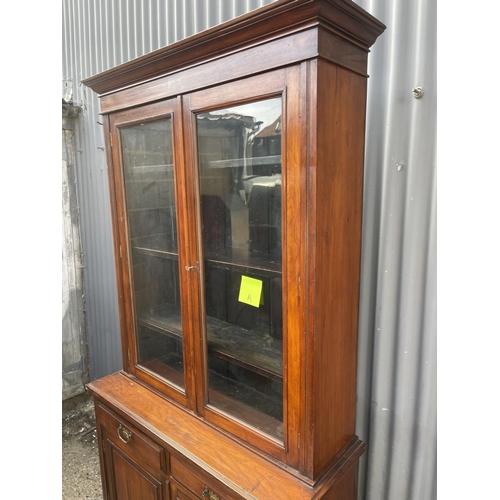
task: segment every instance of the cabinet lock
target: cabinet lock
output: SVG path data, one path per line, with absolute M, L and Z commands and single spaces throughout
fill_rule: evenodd
M 128 443 L 132 437 L 132 433 L 127 429 L 120 424 L 118 428 L 117 429 L 117 433 L 120 440 L 125 443 Z
M 207 499 L 210 500 L 220 500 L 219 497 L 208 490 L 208 487 L 205 487 L 204 491 L 202 492 L 202 496 Z

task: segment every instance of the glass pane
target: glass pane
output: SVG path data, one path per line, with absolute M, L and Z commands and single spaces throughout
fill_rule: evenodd
M 133 282 L 137 323 L 137 342 L 139 363 L 145 367 L 179 386 L 184 388 L 182 339 L 175 201 L 171 120 L 165 119 L 160 121 L 144 123 L 121 129 L 121 136 L 126 200 L 132 256 Z
M 283 440 L 283 379 L 281 250 L 282 246 L 281 209 L 282 190 L 281 129 L 281 98 L 274 98 L 197 115 L 202 230 L 205 274 L 204 278 L 208 357 L 209 403 L 229 414 L 278 439 Z

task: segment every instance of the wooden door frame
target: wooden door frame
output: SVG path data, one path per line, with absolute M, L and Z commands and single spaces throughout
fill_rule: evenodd
M 184 155 L 181 147 L 182 135 L 181 113 L 178 99 L 173 98 L 114 113 L 109 116 L 109 129 L 112 150 L 110 174 L 110 190 L 115 246 L 115 262 L 117 270 L 117 277 L 121 331 L 124 356 L 124 368 L 133 376 L 190 409 L 194 408 L 195 401 L 194 388 L 194 367 L 192 351 L 192 331 L 188 303 L 189 292 L 184 270 L 187 265 L 187 243 L 181 230 L 186 215 L 184 190 Z M 178 243 L 179 277 L 183 339 L 184 390 L 140 366 L 138 362 L 136 317 L 135 316 L 131 253 L 125 194 L 121 148 L 120 129 L 142 123 L 157 121 L 166 118 L 172 119 L 172 140 L 174 160 L 174 179 Z

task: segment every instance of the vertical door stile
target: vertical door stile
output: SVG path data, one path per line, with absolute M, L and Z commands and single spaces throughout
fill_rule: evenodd
M 126 347 L 123 351 L 124 366 L 133 371 L 137 356 L 137 352 L 134 331 L 135 318 L 133 307 L 132 289 L 130 278 L 130 269 L 128 245 L 128 229 L 126 213 L 126 205 L 124 191 L 123 166 L 122 162 L 119 120 L 118 115 L 112 115 L 110 121 L 110 132 L 112 147 L 112 170 L 113 180 L 110 184 L 114 201 L 112 205 L 115 251 L 115 267 L 121 271 L 117 272 L 118 282 L 118 290 L 121 332 L 122 341 Z M 132 357 L 129 355 L 132 350 Z
M 115 256 L 118 255 L 120 246 L 120 233 L 117 212 L 117 189 L 119 193 L 120 187 L 116 185 L 116 179 L 115 170 L 119 164 L 118 160 L 115 156 L 116 142 L 112 140 L 115 130 L 111 123 L 111 119 L 109 115 L 105 115 L 103 121 L 104 135 L 110 138 L 110 148 L 105 148 L 108 177 L 108 184 L 109 190 L 113 237 Z M 119 313 L 120 333 L 122 346 L 122 359 L 123 369 L 127 372 L 130 368 L 129 358 L 127 352 L 126 346 L 130 345 L 127 337 L 126 318 L 123 309 L 123 282 L 121 268 L 123 259 L 119 259 L 115 258 L 115 270 L 119 308 Z
M 189 212 L 187 196 L 187 177 L 186 173 L 188 160 L 185 153 L 185 135 L 183 113 L 183 103 L 182 96 L 178 96 L 175 101 L 175 110 L 173 116 L 174 133 L 173 138 L 174 142 L 175 168 L 174 173 L 178 214 L 177 224 L 179 239 L 179 268 L 181 295 L 184 347 L 185 373 L 189 408 L 195 411 L 196 407 L 195 367 L 194 360 L 195 324 L 193 319 L 192 290 L 193 273 L 186 272 L 192 260 L 191 253 L 192 244 L 189 232 Z
M 286 371 L 287 438 L 288 464 L 296 469 L 300 468 L 299 458 L 303 455 L 304 443 L 304 415 L 303 409 L 305 405 L 304 386 L 305 369 L 303 356 L 305 337 L 305 308 L 306 292 L 304 244 L 305 220 L 307 209 L 306 204 L 307 148 L 307 93 L 306 76 L 307 66 L 304 64 L 287 68 L 286 105 L 286 138 L 284 180 L 285 187 L 283 213 L 284 221 L 283 280 L 285 284 L 283 293 L 284 327 L 287 333 L 284 344 Z
M 205 363 L 204 358 L 204 331 L 201 295 L 203 291 L 201 280 L 203 273 L 203 266 L 201 253 L 199 211 L 197 204 L 198 188 L 197 178 L 196 129 L 193 115 L 190 108 L 190 95 L 185 95 L 180 98 L 182 110 L 183 147 L 184 155 L 185 193 L 186 205 L 185 232 L 188 245 L 187 260 L 183 271 L 189 284 L 189 307 L 192 342 L 193 342 L 192 352 L 193 368 L 194 406 L 196 413 L 203 416 L 206 399 Z

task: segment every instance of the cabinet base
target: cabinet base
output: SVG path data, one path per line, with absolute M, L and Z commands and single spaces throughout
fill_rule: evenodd
M 86 387 L 95 397 L 97 423 L 105 498 L 112 500 L 163 500 L 171 498 L 218 499 L 288 500 L 293 499 L 356 500 L 358 461 L 366 446 L 356 436 L 352 439 L 326 474 L 314 484 L 308 484 L 307 479 L 266 459 L 156 394 L 123 373 L 117 373 L 91 383 Z M 138 483 L 144 486 L 138 491 Z

